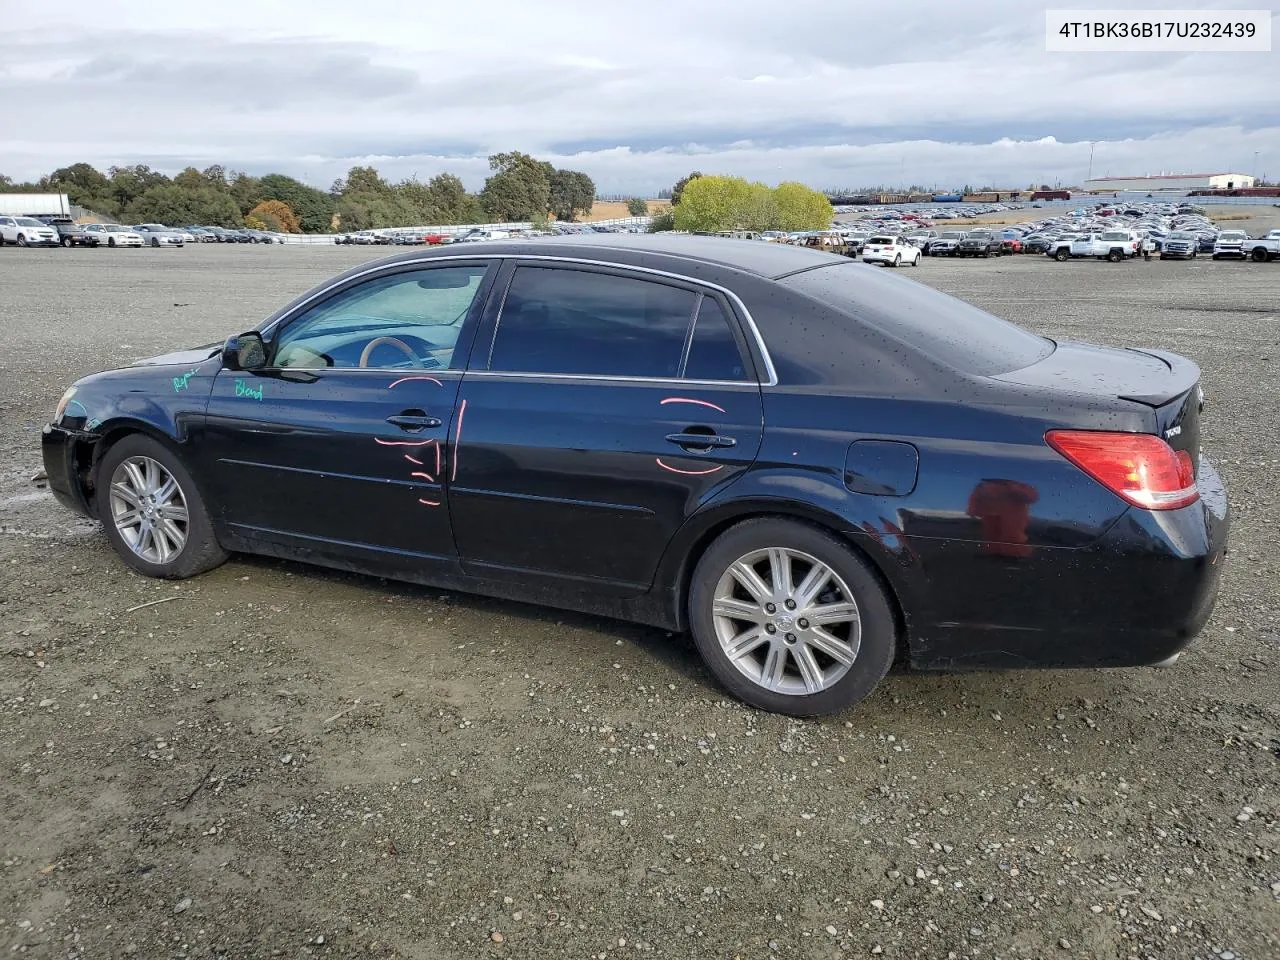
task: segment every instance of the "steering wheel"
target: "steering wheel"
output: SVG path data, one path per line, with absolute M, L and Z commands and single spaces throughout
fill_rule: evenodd
M 397 347 L 405 353 L 412 361 L 425 368 L 423 361 L 413 349 L 402 340 L 389 336 L 379 336 L 368 343 L 362 351 L 357 365 L 361 368 L 367 368 L 369 359 L 374 349 L 381 345 L 389 345 Z

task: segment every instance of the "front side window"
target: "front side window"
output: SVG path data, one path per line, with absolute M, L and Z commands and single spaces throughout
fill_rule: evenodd
M 637 278 L 581 270 L 522 266 L 517 269 L 508 288 L 491 346 L 489 370 L 500 372 L 587 375 L 621 377 L 678 378 L 697 296 L 689 290 Z
M 371 279 L 350 288 L 313 307 L 285 327 L 275 342 L 273 366 L 284 368 L 312 368 L 447 369 L 453 367 L 455 344 L 489 267 L 483 264 L 414 270 Z

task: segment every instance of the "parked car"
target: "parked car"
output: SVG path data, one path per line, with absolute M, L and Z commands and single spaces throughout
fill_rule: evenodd
M 101 239 L 99 235 L 86 232 L 83 226 L 77 224 L 69 218 L 57 218 L 45 222 L 57 231 L 60 243 L 65 247 L 81 246 L 96 247 L 100 245 Z
M 193 242 L 206 243 L 216 242 L 216 238 L 210 229 L 200 226 L 187 226 L 182 229 L 193 238 Z
M 939 238 L 939 232 L 928 228 L 928 230 L 914 230 L 907 234 L 904 239 L 910 244 L 921 249 L 923 254 L 929 255 L 932 244 Z
M 950 256 L 954 255 L 957 247 L 967 234 L 963 231 L 944 231 L 930 244 L 928 253 L 932 256 Z
M 143 223 L 131 228 L 142 237 L 145 243 L 153 247 L 170 246 L 182 247 L 185 243 L 184 233 L 157 223 Z
M 87 224 L 84 228 L 86 232 L 90 232 L 98 236 L 103 244 L 109 247 L 143 247 L 144 243 L 142 236 L 131 228 L 117 224 Z
M 7 244 L 15 244 L 19 246 L 58 246 L 61 242 L 58 231 L 54 228 L 34 218 L 25 216 L 0 216 L 0 246 Z
M 1018 233 L 1011 231 L 1004 231 L 999 234 L 1002 254 L 1018 254 L 1022 252 L 1023 248 L 1021 237 Z
M 180 351 L 75 381 L 42 432 L 43 459 L 53 494 L 68 507 L 101 519 L 106 537 L 127 565 L 148 577 L 191 578 L 241 551 L 620 617 L 675 631 L 689 629 L 712 674 L 733 694 L 760 708 L 807 716 L 842 709 L 868 695 L 901 652 L 914 667 L 1125 666 L 1171 662 L 1201 629 L 1214 608 L 1228 534 L 1226 493 L 1211 462 L 1201 454 L 1203 397 L 1197 365 L 1175 354 L 1047 340 L 925 286 L 835 256 L 789 246 L 667 234 L 427 248 L 351 268 L 219 346 Z
M 1254 262 L 1266 262 L 1280 257 L 1280 229 L 1272 230 L 1262 237 L 1247 239 L 1245 246 Z
M 1196 259 L 1198 250 L 1198 242 L 1195 235 L 1187 232 L 1175 231 L 1167 236 L 1164 241 L 1160 253 L 1160 260 L 1175 259 Z
M 878 263 L 885 266 L 898 267 L 905 264 L 918 267 L 924 252 L 901 237 L 884 234 L 870 237 L 862 249 L 861 258 L 864 263 Z
M 981 229 L 966 232 L 965 237 L 956 246 L 954 255 L 962 257 L 972 256 L 989 257 L 993 255 L 998 256 L 1003 253 L 1001 241 L 992 231 Z
M 1224 230 L 1219 233 L 1214 243 L 1212 251 L 1212 259 L 1217 260 L 1225 258 L 1235 258 L 1244 259 L 1247 255 L 1245 248 L 1247 234 L 1242 230 Z

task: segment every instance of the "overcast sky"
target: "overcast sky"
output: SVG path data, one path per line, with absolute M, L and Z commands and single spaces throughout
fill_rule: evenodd
M 481 0 L 465 3 L 424 0 L 216 0 L 210 3 L 139 0 L 111 3 L 0 0 L 0 172 L 23 180 L 82 159 L 98 166 L 142 162 L 171 173 L 216 162 L 255 173 L 282 171 L 324 188 L 354 164 L 371 163 L 392 179 L 454 171 L 473 189 L 482 185 L 491 151 L 518 149 L 592 175 L 601 192 L 651 193 L 694 168 L 765 180 L 799 179 L 819 188 L 917 182 L 932 187 L 1084 180 L 1094 140 L 1093 174 L 1229 171 L 1280 176 L 1280 53 L 1083 55 L 1045 52 L 1044 5 L 1018 0 L 852 2 L 848 0 Z M 1271 9 L 1277 38 L 1277 3 L 1193 3 L 1194 7 Z M 1176 5 L 1125 0 L 1126 9 Z M 1054 8 L 1106 5 L 1055 0 Z

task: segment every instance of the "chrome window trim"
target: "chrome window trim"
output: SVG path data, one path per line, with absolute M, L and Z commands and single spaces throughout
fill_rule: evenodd
M 679 281 L 700 288 L 717 291 L 726 297 L 745 321 L 765 367 L 765 377 L 752 381 L 693 381 L 676 378 L 613 377 L 597 375 L 531 374 L 535 377 L 552 377 L 569 379 L 616 380 L 671 383 L 728 384 L 746 384 L 760 387 L 778 385 L 778 377 L 769 350 L 750 312 L 739 296 L 732 290 L 705 280 L 654 268 L 584 258 L 541 254 L 492 254 L 474 253 L 442 256 L 425 256 L 380 264 L 341 279 L 319 290 L 297 305 L 287 314 L 272 322 L 261 331 L 265 337 L 273 333 L 276 328 L 310 306 L 315 301 L 341 285 L 381 271 L 409 265 L 443 263 L 455 260 L 493 260 L 500 264 L 505 261 L 538 261 L 595 266 L 647 274 Z M 497 374 L 491 371 L 468 371 L 468 375 L 482 374 L 508 376 L 524 376 L 520 374 Z

